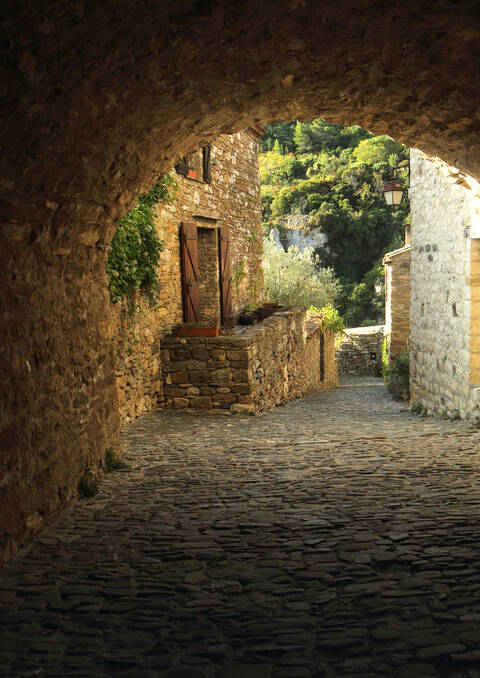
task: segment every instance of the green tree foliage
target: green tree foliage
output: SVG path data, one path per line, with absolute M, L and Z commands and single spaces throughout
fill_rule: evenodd
M 345 127 L 319 119 L 309 123 L 279 123 L 267 129 L 266 139 L 272 150 L 277 139 L 283 151 L 268 150 L 260 156 L 264 234 L 289 215 L 299 213 L 308 215 L 308 228 L 320 231 L 326 235 L 328 247 L 317 250 L 318 265 L 332 268 L 344 287 L 337 300 L 337 305 L 349 326 L 383 322 L 383 294 L 380 298 L 375 294 L 374 285 L 376 279 L 383 276 L 381 260 L 384 253 L 400 246 L 405 224 L 409 214 L 408 200 L 404 198 L 402 205 L 393 212 L 387 207 L 382 194 L 383 183 L 392 176 L 392 167 L 408 163 L 408 149 L 386 136 L 376 137 L 357 126 Z M 399 174 L 407 188 L 406 171 Z
M 109 290 L 112 303 L 116 303 L 126 298 L 131 301 L 137 291 L 151 302 L 155 300 L 158 289 L 157 270 L 160 255 L 163 245 L 156 232 L 154 221 L 157 204 L 169 202 L 173 200 L 176 190 L 176 180 L 168 173 L 165 177 L 156 182 L 149 192 L 140 196 L 138 200 L 137 206 L 120 219 L 117 229 L 111 243 L 111 250 L 107 264 L 107 272 L 109 279 Z
M 296 122 L 286 123 L 281 122 L 279 123 L 274 123 L 266 128 L 266 132 L 261 141 L 261 152 L 271 151 L 276 141 L 280 143 L 287 153 L 294 150 L 295 146 L 294 145 L 293 138 Z
M 276 246 L 273 238 L 270 236 L 265 239 L 264 246 L 264 262 L 265 290 L 267 300 L 289 306 L 302 306 L 306 308 L 311 306 L 322 307 L 332 303 L 339 292 L 340 286 L 334 275 L 333 270 L 319 267 L 312 249 L 307 248 L 301 252 L 295 247 L 291 247 L 286 251 Z

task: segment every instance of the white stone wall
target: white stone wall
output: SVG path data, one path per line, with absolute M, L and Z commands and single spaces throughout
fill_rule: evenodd
M 475 419 L 479 416 L 479 392 L 470 383 L 470 248 L 472 235 L 478 237 L 479 184 L 441 161 L 411 150 L 411 185 L 410 194 L 412 221 L 411 298 L 411 386 L 412 400 L 419 402 L 431 412 L 451 414 L 457 410 L 462 418 Z

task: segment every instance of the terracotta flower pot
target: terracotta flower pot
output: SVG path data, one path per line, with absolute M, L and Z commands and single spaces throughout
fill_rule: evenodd
M 174 329 L 174 333 L 176 336 L 191 337 L 217 337 L 219 328 L 216 326 L 180 326 Z

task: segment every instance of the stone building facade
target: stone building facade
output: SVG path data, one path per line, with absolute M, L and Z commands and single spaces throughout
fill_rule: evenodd
M 417 151 L 411 151 L 411 182 L 410 195 L 412 219 L 411 235 L 411 400 L 420 402 L 429 412 L 454 413 L 477 422 L 480 416 L 480 183 L 442 162 Z
M 387 344 L 389 366 L 391 366 L 396 357 L 406 350 L 409 346 L 410 340 L 410 281 L 411 247 L 408 243 L 403 248 L 387 253 L 383 260 L 385 268 L 385 328 L 384 332 Z
M 186 321 L 198 321 L 206 325 L 220 325 L 224 320 L 222 314 L 220 257 L 221 233 L 229 233 L 228 251 L 230 274 L 227 281 L 231 313 L 236 314 L 248 304 L 259 305 L 263 297 L 261 207 L 257 150 L 261 129 L 253 128 L 245 132 L 221 136 L 209 146 L 181 160 L 174 171 L 178 186 L 175 202 L 161 206 L 156 220 L 157 232 L 163 243 L 158 273 L 159 281 L 159 296 L 154 308 L 139 298 L 140 311 L 132 316 L 125 305 L 112 305 L 112 339 L 115 350 L 117 390 L 122 421 L 129 422 L 164 399 L 160 341 L 173 327 Z M 199 318 L 186 318 L 185 288 L 182 271 L 182 242 L 182 227 L 186 224 L 189 230 L 188 237 L 193 233 L 198 257 L 196 290 L 199 300 Z

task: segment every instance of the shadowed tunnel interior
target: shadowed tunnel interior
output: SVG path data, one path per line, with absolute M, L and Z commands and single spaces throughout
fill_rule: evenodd
M 137 0 L 95 3 L 74 1 L 55 4 L 40 0 L 34 3 L 5 2 L 2 9 L 2 113 L 0 133 L 2 151 L 0 304 L 2 339 L 0 351 L 1 429 L 0 549 L 6 556 L 76 496 L 76 487 L 83 468 L 97 465 L 108 447 L 118 447 L 120 425 L 115 391 L 105 268 L 108 245 L 119 217 L 178 157 L 223 133 L 244 129 L 253 122 L 265 123 L 277 119 L 311 119 L 320 116 L 335 122 L 357 124 L 377 134 L 386 133 L 480 177 L 479 36 L 478 4 L 474 1 L 388 2 L 292 0 L 284 3 L 179 1 L 173 5 Z

